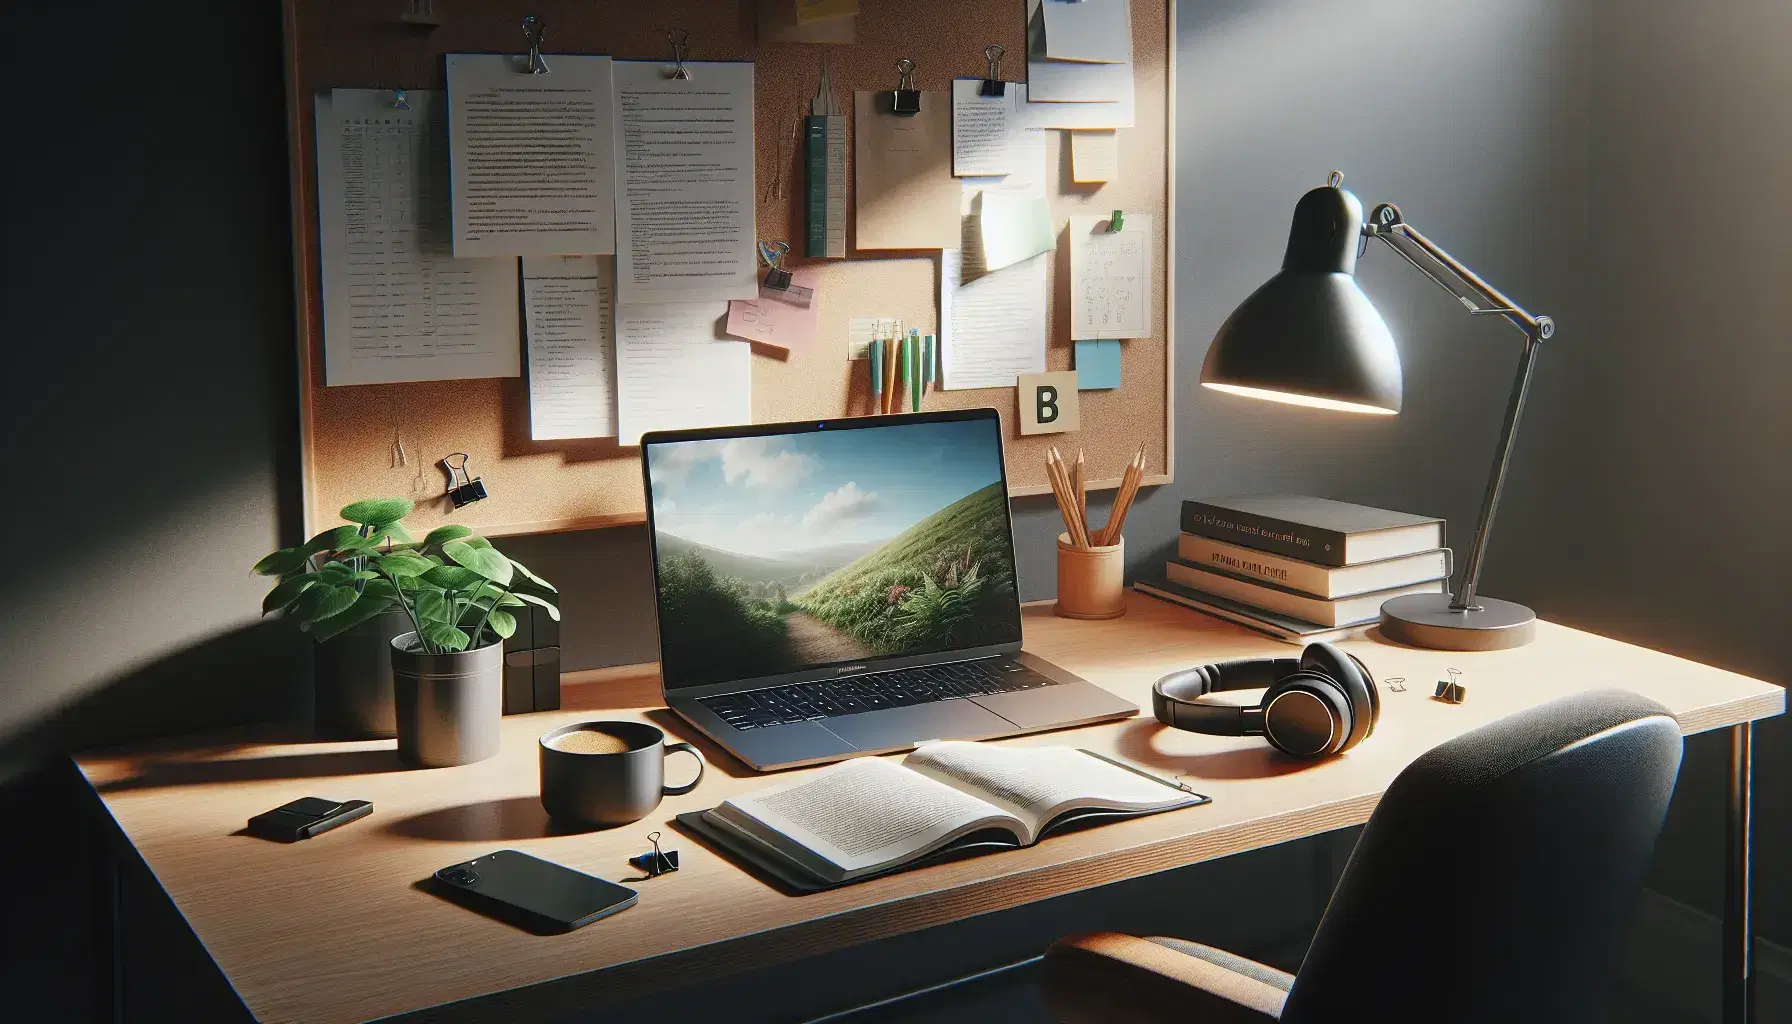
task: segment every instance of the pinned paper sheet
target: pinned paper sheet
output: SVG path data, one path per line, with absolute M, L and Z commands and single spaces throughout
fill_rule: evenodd
M 1024 131 L 1023 112 L 1025 101 L 1025 84 L 1009 83 L 1001 96 L 981 95 L 982 79 L 956 79 L 952 87 L 953 133 L 953 174 L 961 177 L 1005 175 L 1015 170 Z
M 726 333 L 738 338 L 787 350 L 793 350 L 811 347 L 817 336 L 819 317 L 819 300 L 812 300 L 807 308 L 766 296 L 762 286 L 762 297 L 755 300 L 734 300 L 729 302 Z M 818 272 L 813 268 L 802 268 L 792 271 L 792 286 L 815 289 Z
M 961 281 L 961 260 L 979 262 L 982 254 L 972 251 L 946 250 L 942 252 L 939 317 L 942 388 L 952 390 L 1014 386 L 1018 375 L 1045 370 L 1048 326 L 1046 311 L 1046 274 L 1048 257 L 1040 256 L 969 281 Z
M 606 56 L 554 54 L 549 75 L 522 73 L 518 55 L 451 53 L 445 56 L 449 102 L 454 254 L 458 257 L 606 254 L 615 252 L 615 181 L 612 60 Z
M 1047 58 L 1040 0 L 1028 0 L 1028 104 L 1025 122 L 1032 127 L 1073 129 L 1118 128 L 1134 126 L 1135 87 L 1130 59 L 1124 63 L 1085 63 Z M 1053 7 L 1078 6 L 1082 4 L 1052 3 Z
M 680 81 L 667 75 L 662 61 L 617 61 L 614 66 L 616 90 L 617 294 L 618 303 L 689 302 L 755 298 L 758 284 L 755 226 L 754 64 L 742 62 L 685 62 L 692 78 Z
M 517 320 L 517 274 L 515 258 L 456 259 L 452 256 L 444 93 L 410 90 L 408 109 L 394 109 L 391 90 L 337 89 L 316 99 L 318 219 L 324 328 L 324 369 L 326 386 L 517 376 L 521 373 Z
M 717 330 L 726 312 L 726 303 L 709 303 L 618 306 L 616 316 L 618 443 L 636 446 L 645 431 L 732 425 L 752 422 L 751 351 L 747 343 L 719 338 Z
M 527 328 L 531 439 L 538 440 L 615 436 L 617 431 L 614 399 L 613 262 L 611 256 L 529 257 L 522 260 L 524 305 Z
M 960 189 L 952 173 L 951 108 L 949 93 L 922 92 L 920 112 L 912 116 L 898 116 L 890 112 L 891 92 L 855 92 L 854 149 L 856 186 L 856 247 L 861 250 L 892 249 L 945 249 L 957 246 L 960 233 Z
M 1093 216 L 1073 216 L 1070 223 L 1071 299 L 1071 338 L 1076 340 L 1148 337 L 1150 314 L 1148 306 L 1152 276 L 1153 222 L 1150 214 L 1130 213 L 1124 217 L 1123 231 L 1108 231 L 1108 218 Z
M 756 0 L 758 40 L 762 42 L 795 42 L 821 44 L 852 45 L 856 42 L 856 17 L 849 16 L 806 21 L 800 18 L 797 0 Z
M 1122 351 L 1120 340 L 1084 340 L 1075 342 L 1075 367 L 1078 390 L 1116 389 L 1121 386 Z
M 1042 196 L 1018 196 L 992 190 L 979 196 L 977 214 L 984 258 L 983 271 L 992 272 L 1056 248 L 1049 201 Z
M 849 322 L 848 333 L 849 359 L 869 359 L 869 347 L 874 340 L 892 338 L 897 332 L 899 319 L 891 317 L 853 317 Z
M 859 0 L 794 0 L 797 20 L 804 23 L 815 22 L 856 15 L 859 11 Z
M 1074 183 L 1103 183 L 1115 180 L 1119 177 L 1119 151 L 1117 130 L 1074 130 L 1070 134 L 1072 154 L 1072 178 Z
M 1038 55 L 1056 61 L 1126 64 L 1132 61 L 1130 0 L 1078 0 L 1078 2 L 1047 2 L 1038 7 L 1039 29 L 1043 36 L 1043 50 Z

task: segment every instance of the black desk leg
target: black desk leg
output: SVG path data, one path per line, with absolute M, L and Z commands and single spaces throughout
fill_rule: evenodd
M 1751 890 L 1753 738 L 1755 724 L 1751 721 L 1732 727 L 1730 732 L 1726 835 L 1725 902 L 1723 928 L 1723 996 L 1722 1019 L 1725 1024 L 1754 1024 L 1756 1019 Z

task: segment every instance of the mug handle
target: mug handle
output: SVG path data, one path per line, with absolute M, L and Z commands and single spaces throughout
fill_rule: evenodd
M 695 747 L 685 742 L 666 743 L 665 750 L 667 754 L 680 751 L 690 753 L 694 758 L 698 766 L 697 776 L 690 782 L 681 786 L 664 786 L 662 795 L 680 795 L 692 791 L 702 779 L 706 765 L 705 760 Z

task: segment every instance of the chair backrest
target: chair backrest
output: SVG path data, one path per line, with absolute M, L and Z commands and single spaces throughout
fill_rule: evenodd
M 1283 1024 L 1349 1020 L 1440 1024 L 1580 1022 L 1599 1019 L 1638 895 L 1677 777 L 1682 747 L 1680 728 L 1665 708 L 1626 691 L 1604 690 L 1561 699 L 1474 730 L 1421 756 L 1397 777 L 1375 810 L 1351 856 L 1285 1004 Z

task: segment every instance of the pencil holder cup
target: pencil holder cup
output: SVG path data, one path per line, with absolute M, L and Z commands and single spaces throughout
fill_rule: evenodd
M 1086 548 L 1077 548 L 1067 533 L 1058 535 L 1057 566 L 1057 598 L 1054 610 L 1058 616 L 1079 619 L 1108 619 L 1125 615 L 1124 560 L 1124 538 L 1112 545 Z

